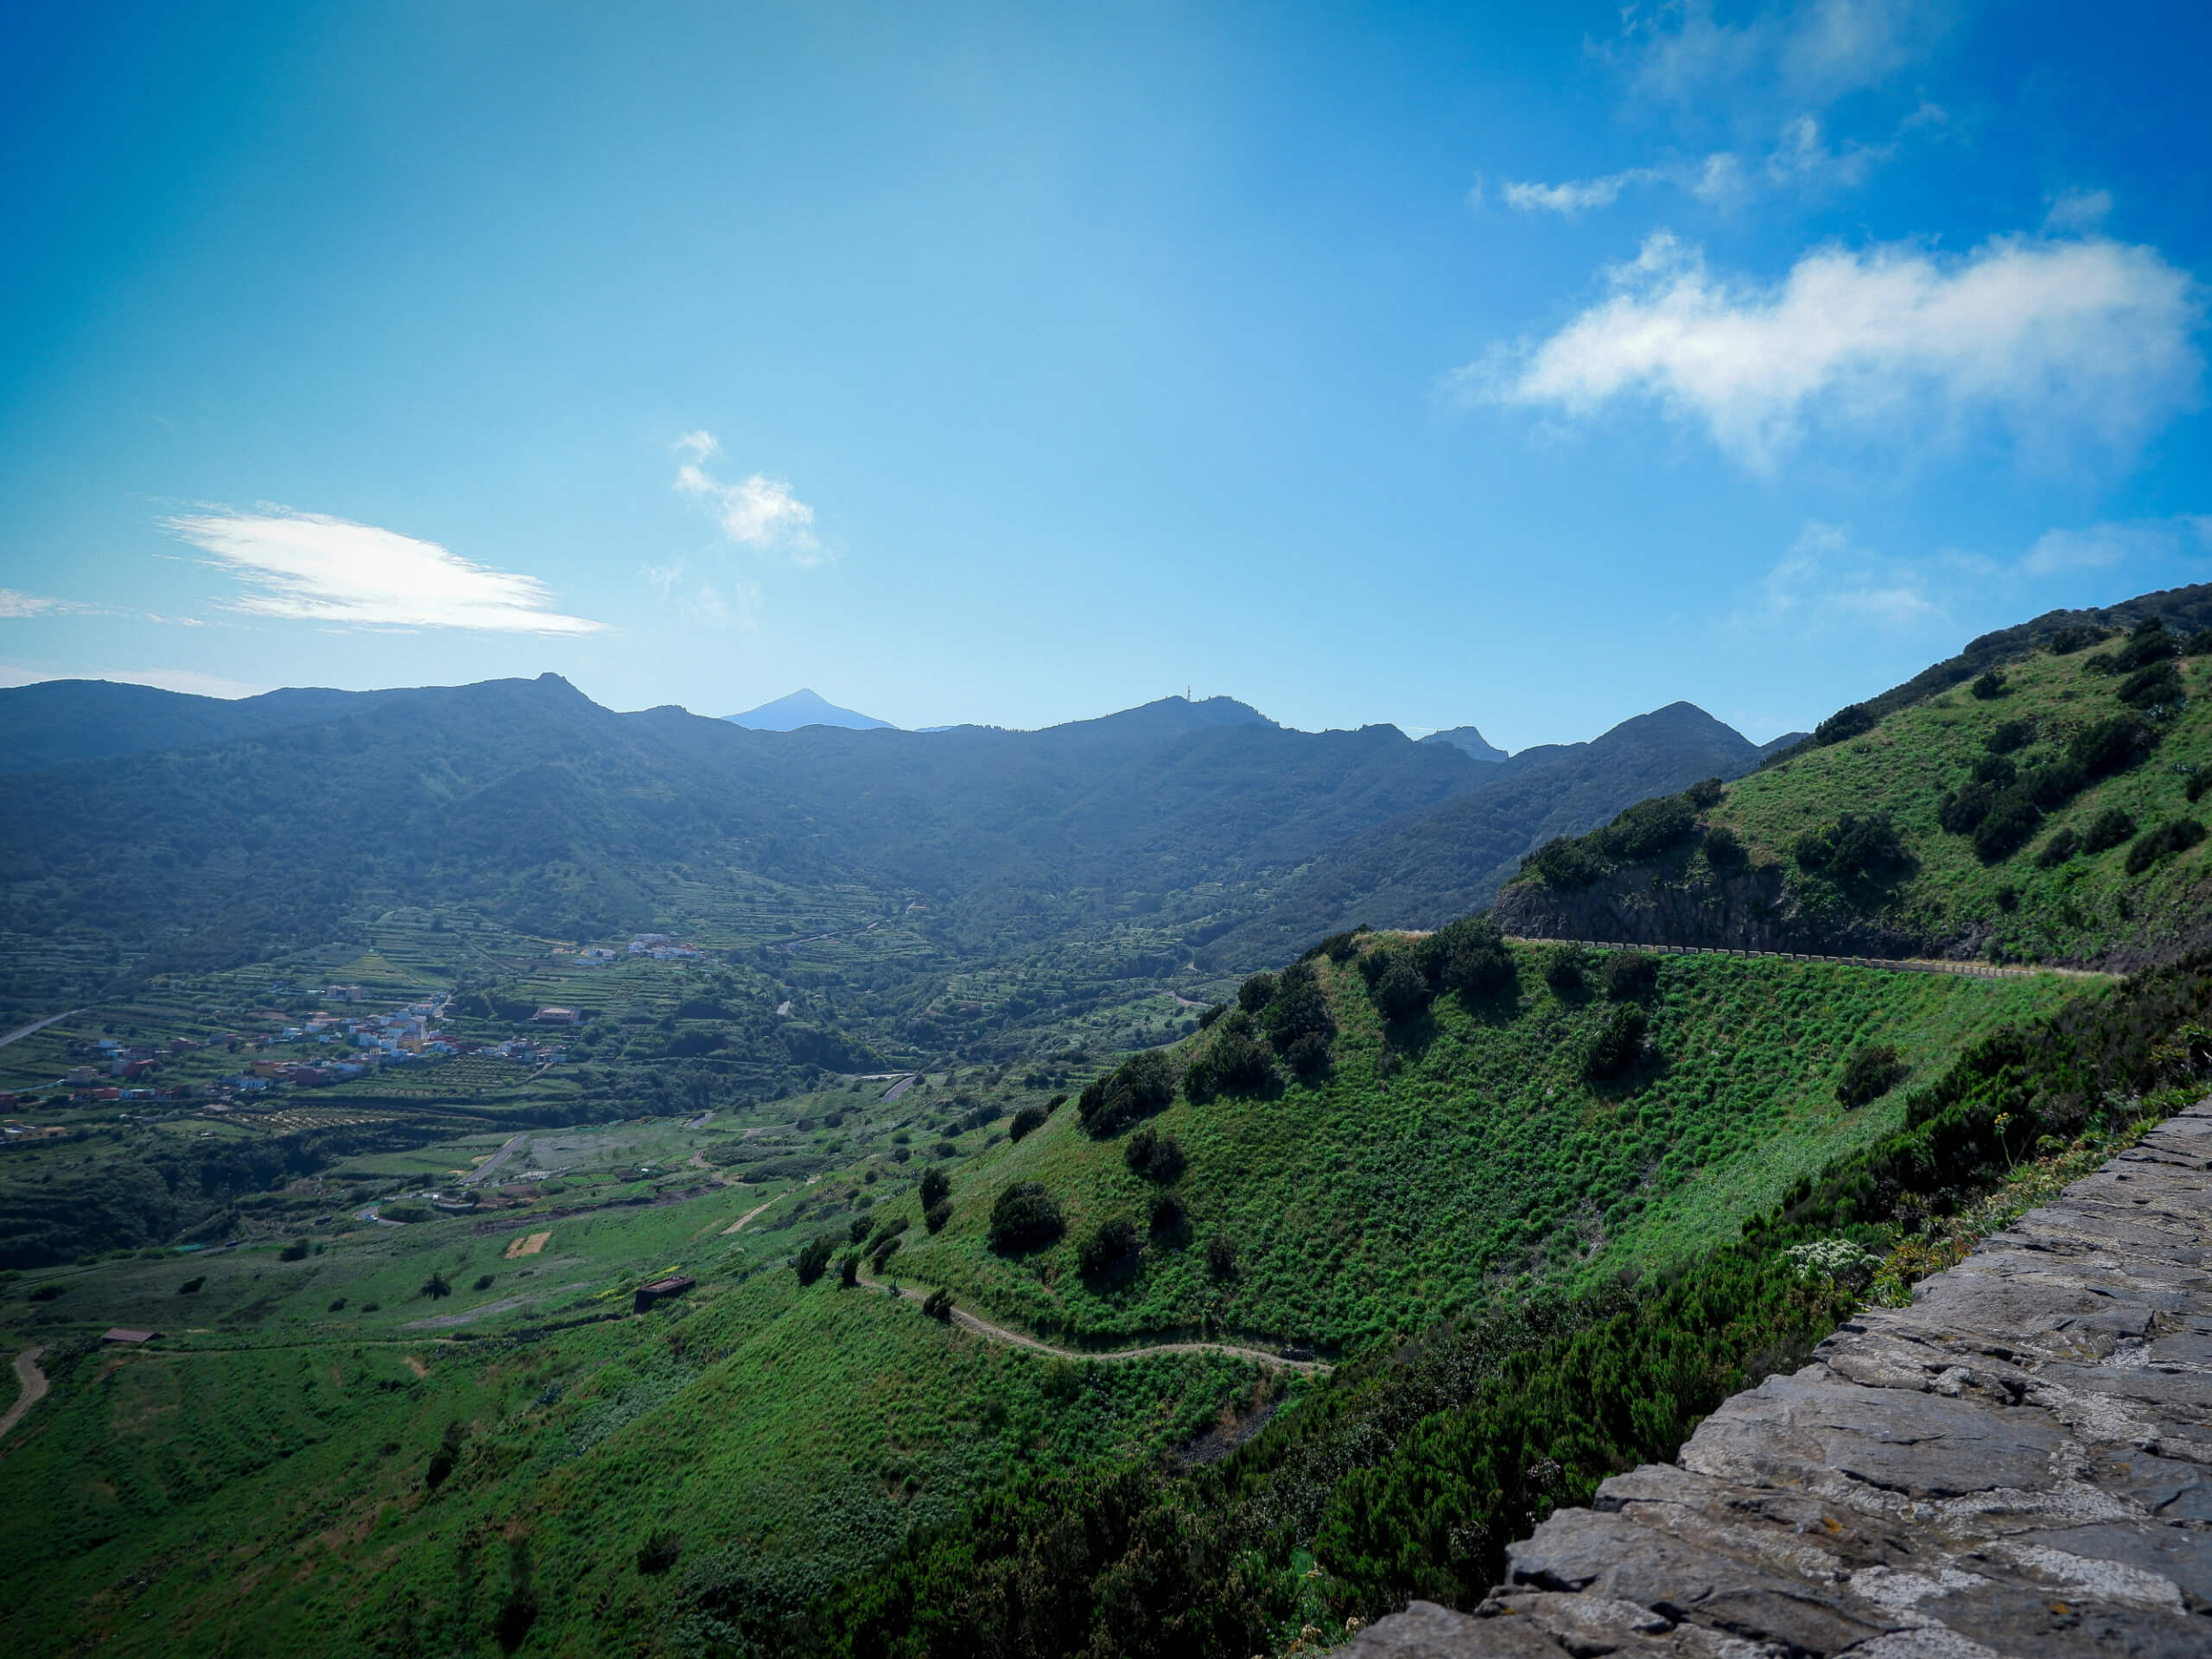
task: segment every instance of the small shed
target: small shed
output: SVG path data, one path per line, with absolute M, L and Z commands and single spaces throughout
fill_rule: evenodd
M 634 1312 L 641 1314 L 651 1310 L 659 1300 L 681 1294 L 693 1287 L 696 1281 L 691 1275 L 677 1274 L 659 1279 L 641 1287 L 635 1292 Z
M 113 1327 L 105 1332 L 102 1339 L 105 1342 L 137 1344 L 149 1342 L 157 1338 L 160 1333 L 151 1330 L 120 1327 Z

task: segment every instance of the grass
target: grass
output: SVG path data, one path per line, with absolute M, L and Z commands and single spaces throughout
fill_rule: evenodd
M 2007 666 L 2005 694 L 1985 702 L 1961 686 L 1891 714 L 1871 733 L 1737 780 L 1710 818 L 1738 830 L 1760 861 L 1783 861 L 1799 834 L 1834 820 L 1840 810 L 1890 813 L 1908 842 L 1917 868 L 1886 893 L 1837 896 L 1806 882 L 1813 901 L 1869 903 L 1914 933 L 1937 938 L 1965 934 L 1986 938 L 2002 956 L 2027 960 L 2094 961 L 2126 942 L 2157 943 L 2180 934 L 2192 912 L 2189 899 L 2204 875 L 2204 847 L 2172 855 L 2140 878 L 2126 874 L 2126 845 L 2076 857 L 2050 871 L 2036 868 L 2035 853 L 2062 829 L 2081 833 L 2107 808 L 2124 809 L 2143 830 L 2180 817 L 2203 817 L 2185 795 L 2190 773 L 2212 763 L 2212 704 L 2204 701 L 2212 661 L 2183 664 L 2191 701 L 2164 723 L 2163 742 L 2145 763 L 2094 785 L 2049 817 L 2033 842 L 2000 863 L 1985 864 L 1975 855 L 1971 838 L 1944 833 L 1936 817 L 1943 794 L 1965 784 L 1990 734 L 2005 721 L 2032 721 L 2037 739 L 2011 757 L 2024 769 L 2063 748 L 2068 736 L 2096 720 L 2123 711 L 2113 677 L 2084 671 L 2083 655 L 2037 655 Z
M 1585 1083 L 1580 1060 L 1610 1007 L 1600 997 L 1560 998 L 1545 987 L 1525 951 L 1516 999 L 1470 1010 L 1443 996 L 1416 1029 L 1386 1033 L 1349 970 L 1332 970 L 1332 997 L 1339 1027 L 1334 1074 L 1318 1086 L 1197 1105 L 1180 1098 L 1154 1125 L 1179 1140 L 1191 1165 L 1177 1187 L 1192 1219 L 1180 1236 L 1151 1240 L 1135 1272 L 1101 1283 L 1077 1271 L 1076 1244 L 1104 1219 L 1126 1216 L 1143 1229 L 1152 1189 L 1127 1169 L 1120 1141 L 1091 1141 L 1066 1108 L 1022 1142 L 994 1147 L 955 1174 L 953 1219 L 935 1239 L 913 1228 L 894 1263 L 916 1281 L 948 1284 L 968 1300 L 1034 1328 L 1102 1342 L 1170 1329 L 1243 1333 L 1347 1348 L 1416 1328 L 1490 1295 L 1541 1280 L 1586 1277 L 1725 1237 L 1802 1175 L 1897 1126 L 1903 1092 L 1852 1113 L 1833 1094 L 1847 1055 L 1860 1044 L 1893 1043 L 1918 1076 L 1931 1076 L 1976 1034 L 2051 1008 L 2080 986 L 2042 976 L 1998 982 L 1715 957 L 1664 958 L 1650 1011 L 1656 1056 L 1614 1084 Z M 1015 1180 L 1040 1180 L 1065 1205 L 1067 1236 L 1035 1256 L 1008 1262 L 988 1249 L 988 1215 L 995 1192 Z M 1217 1233 L 1232 1241 L 1239 1267 L 1225 1280 L 1210 1274 L 1200 1245 Z

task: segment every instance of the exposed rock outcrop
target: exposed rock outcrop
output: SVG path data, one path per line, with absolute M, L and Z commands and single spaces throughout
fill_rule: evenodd
M 1911 1308 L 1864 1314 L 1821 1346 L 1813 1364 L 1730 1399 L 1696 1431 L 1673 1466 L 1647 1466 L 1604 1483 L 1592 1509 L 1558 1513 L 1508 1553 L 1510 1580 L 1472 1617 L 1421 1604 L 1374 1625 L 1344 1650 L 1361 1659 L 1421 1655 L 1426 1659 L 1559 1659 L 1612 1653 L 1745 1659 L 1849 1654 L 1855 1659 L 2038 1659 L 2121 1654 L 2160 1659 L 2212 1654 L 2212 1101 L 2154 1129 L 2140 1145 L 1981 1245 L 1963 1264 L 1922 1283 Z

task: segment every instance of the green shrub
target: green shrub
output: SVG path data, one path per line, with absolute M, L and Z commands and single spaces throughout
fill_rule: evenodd
M 1088 1084 L 1078 1098 L 1077 1111 L 1085 1129 L 1096 1138 L 1106 1138 L 1128 1125 L 1164 1109 L 1173 1098 L 1175 1081 L 1173 1062 L 1165 1050 L 1150 1050 L 1132 1057 L 1111 1073 Z
M 2105 809 L 2091 823 L 2081 840 L 2082 850 L 2091 855 L 2098 854 L 2126 842 L 2136 834 L 2138 826 L 2130 814 L 2117 806 Z
M 2183 687 L 2179 675 L 2171 662 L 2160 662 L 2133 673 L 2119 687 L 2117 694 L 2122 702 L 2140 710 L 2178 703 L 2183 700 Z
M 1589 955 L 1578 945 L 1567 944 L 1549 948 L 1543 954 L 1541 972 L 1547 985 L 1557 995 L 1565 997 L 1578 994 L 1586 988 L 1585 973 Z
M 2128 769 L 2145 759 L 2157 744 L 2157 733 L 2134 714 L 2120 714 L 2095 722 L 2078 732 L 2069 745 L 2069 755 L 2091 780 Z
M 1946 793 L 1939 800 L 1936 814 L 1938 825 L 1948 834 L 1963 836 L 1972 834 L 1986 817 L 1999 793 L 1993 784 L 1977 781 Z
M 950 1323 L 955 1298 L 950 1288 L 939 1287 L 929 1293 L 921 1304 L 922 1312 L 927 1316 L 943 1322 Z
M 889 1258 L 902 1248 L 903 1240 L 899 1236 L 893 1235 L 877 1239 L 869 1246 L 867 1253 L 873 1272 L 881 1274 Z
M 952 1216 L 953 1206 L 948 1198 L 928 1207 L 924 1211 L 923 1220 L 926 1230 L 932 1235 L 941 1232 Z
M 327 1311 L 334 1313 L 343 1311 L 347 1305 L 348 1298 L 340 1296 L 328 1304 Z M 201 1281 L 188 1281 L 189 1288 L 195 1289 Z M 180 1286 L 180 1294 L 183 1294 L 188 1287 Z
M 2006 690 L 2006 677 L 2000 670 L 1993 668 L 1986 671 L 1973 682 L 1970 689 L 1972 696 L 1980 700 L 1993 700 L 2002 696 Z
M 794 1259 L 794 1268 L 802 1285 L 810 1286 L 821 1278 L 836 1249 L 836 1239 L 835 1234 L 824 1233 L 807 1241 Z
M 2113 672 L 2130 675 L 2149 665 L 2163 663 L 2181 654 L 2182 644 L 2164 630 L 2161 619 L 2152 618 L 2135 627 L 2127 639 L 2112 653 Z
M 1695 827 L 1694 810 L 1686 796 L 1676 795 L 1641 802 L 1626 809 L 1590 838 L 1602 855 L 1629 862 L 1643 862 L 1656 859 L 1688 837 Z
M 1233 1242 L 1226 1235 L 1217 1233 L 1208 1239 L 1204 1254 L 1208 1272 L 1214 1279 L 1225 1281 L 1235 1277 L 1238 1270 L 1238 1254 Z
M 1210 1028 L 1227 1010 L 1227 1004 L 1217 1002 L 1205 1008 L 1198 1017 L 1198 1028 L 1203 1031 Z
M 1036 1129 L 1041 1128 L 1047 1120 L 1047 1114 L 1041 1109 L 1034 1105 L 1020 1109 L 1016 1112 L 1009 1125 L 1008 1131 L 1009 1140 L 1017 1142 Z
M 2006 755 L 1989 753 L 1978 758 L 1972 766 L 1971 773 L 1974 782 L 1993 785 L 2000 789 L 2013 784 L 2018 775 L 2017 764 Z
M 839 1258 L 840 1284 L 844 1288 L 856 1287 L 859 1281 L 859 1271 L 861 1257 L 858 1251 L 849 1251 Z
M 2185 788 L 2186 798 L 2192 805 L 2198 802 L 2208 790 L 2212 788 L 2212 768 L 2200 768 L 2190 773 Z
M 1185 1156 L 1175 1137 L 1159 1134 L 1147 1125 L 1131 1136 L 1125 1147 L 1125 1160 L 1130 1170 L 1141 1178 L 1167 1185 L 1178 1179 L 1186 1166 Z
M 1386 1020 L 1395 1022 L 1413 1017 L 1426 1007 L 1431 994 L 1429 984 L 1408 950 L 1399 948 L 1371 952 L 1361 961 L 1363 973 L 1373 963 L 1376 970 L 1368 978 L 1370 999 Z
M 1836 1099 L 1847 1109 L 1855 1109 L 1886 1095 L 1910 1074 L 1894 1046 L 1881 1045 L 1861 1046 L 1850 1056 L 1835 1091 Z
M 1331 1062 L 1331 1046 L 1327 1039 L 1317 1034 L 1308 1033 L 1294 1039 L 1284 1052 L 1284 1058 L 1294 1074 L 1302 1079 L 1310 1079 L 1325 1071 Z
M 442 1300 L 452 1294 L 452 1286 L 441 1271 L 435 1271 L 418 1288 L 417 1294 L 435 1300 Z
M 1251 975 L 1240 985 L 1237 994 L 1237 1005 L 1246 1013 L 1256 1015 L 1274 998 L 1277 987 L 1276 978 L 1272 973 L 1262 972 Z
M 1719 804 L 1726 795 L 1726 786 L 1724 780 L 1716 777 L 1700 779 L 1681 792 L 1693 807 L 1700 811 L 1707 810 Z
M 1816 726 L 1811 741 L 1817 747 L 1827 747 L 1850 740 L 1872 730 L 1878 722 L 1878 716 L 1864 704 L 1854 703 L 1843 708 Z
M 2182 652 L 2185 657 L 2194 658 L 2212 653 L 2212 628 L 2196 630 L 2183 642 Z
M 2073 654 L 2101 642 L 2108 636 L 2108 631 L 2092 625 L 2080 625 L 2060 629 L 2052 634 L 2047 642 L 2048 648 L 2053 655 L 2062 656 Z
M 294 1237 L 283 1246 L 278 1254 L 280 1261 L 294 1262 L 306 1259 L 311 1251 L 308 1239 L 303 1236 Z
M 1179 1234 L 1185 1225 L 1187 1216 L 1182 1202 L 1173 1193 L 1162 1193 L 1154 1198 L 1149 1216 L 1150 1230 L 1154 1235 L 1166 1237 Z
M 1555 837 L 1521 860 L 1518 870 L 1521 876 L 1532 876 L 1551 888 L 1565 891 L 1586 887 L 1598 880 L 1604 873 L 1602 865 L 1580 843 L 1564 837 Z
M 850 1244 L 858 1245 L 863 1243 L 874 1230 L 875 1218 L 870 1215 L 863 1214 L 854 1218 L 848 1227 L 848 1241 Z
M 1607 953 L 1602 959 L 1599 973 L 1606 995 L 1616 1001 L 1643 996 L 1656 986 L 1660 964 L 1656 957 L 1640 951 L 1622 950 Z
M 2061 830 L 2053 836 L 2037 853 L 2035 862 L 2038 868 L 2048 869 L 2055 868 L 2069 861 L 2082 849 L 2082 837 L 2069 827 Z
M 488 1273 L 479 1275 L 473 1287 L 476 1292 L 485 1291 L 493 1287 L 495 1282 L 495 1275 Z
M 1078 1246 L 1077 1262 L 1079 1271 L 1087 1277 L 1097 1277 L 1112 1272 L 1126 1265 L 1139 1251 L 1140 1244 L 1135 1226 L 1125 1217 L 1112 1217 L 1102 1222 Z
M 941 1168 L 931 1167 L 924 1171 L 918 1185 L 918 1194 L 921 1206 L 925 1211 L 944 1202 L 950 1197 L 950 1179 Z
M 1002 1191 L 994 1202 L 989 1225 L 989 1241 L 993 1250 L 1007 1255 L 1033 1251 L 1051 1244 L 1065 1230 L 1063 1211 L 1040 1183 L 1029 1181 L 1014 1184 Z
M 1999 862 L 2032 838 L 2043 824 L 2043 813 L 2034 802 L 2016 788 L 2000 794 L 1974 833 L 1974 844 L 1978 857 L 1987 862 Z
M 1318 973 L 1310 961 L 1302 960 L 1286 969 L 1276 981 L 1273 997 L 1258 1013 L 1258 1024 L 1277 1052 L 1286 1054 L 1292 1045 L 1305 1037 L 1318 1036 L 1325 1044 L 1337 1032 Z
M 197 1294 L 205 1286 L 206 1277 L 203 1274 L 182 1282 L 177 1287 L 176 1294 Z M 337 1312 L 337 1308 L 343 1306 L 344 1299 L 340 1298 L 332 1310 Z
M 1432 932 L 1414 944 L 1413 962 L 1430 989 L 1451 991 L 1466 1001 L 1508 994 L 1516 987 L 1518 965 L 1498 928 L 1486 916 L 1463 918 Z
M 1184 1072 L 1183 1085 L 1191 1100 L 1201 1102 L 1220 1094 L 1262 1092 L 1280 1082 L 1270 1048 L 1253 1033 L 1248 1018 L 1242 1027 L 1224 1020 L 1205 1048 L 1190 1061 Z
M 2010 753 L 2024 747 L 2034 739 L 2036 729 L 2035 721 L 2028 719 L 2010 719 L 1999 723 L 1985 740 L 1985 747 L 1993 754 Z
M 2016 791 L 2046 810 L 2055 810 L 2069 802 L 2086 786 L 2090 780 L 2084 768 L 2071 758 L 2059 758 L 2022 772 L 2014 787 Z
M 1598 1080 L 1617 1077 L 1635 1064 L 1643 1051 L 1649 1020 L 1643 1009 L 1634 1003 L 1625 1003 L 1615 1008 L 1599 1033 L 1586 1058 L 1584 1070 L 1586 1077 Z
M 1904 846 L 1887 813 L 1860 815 L 1844 813 L 1834 823 L 1808 831 L 1798 837 L 1792 852 L 1802 868 L 1823 874 L 1840 884 L 1900 869 L 1910 862 Z
M 2206 837 L 2205 827 L 2195 819 L 2183 818 L 2171 821 L 2143 834 L 2130 848 L 2126 861 L 2126 873 L 2131 876 L 2141 875 L 2164 857 L 2200 844 Z
M 1731 874 L 1742 870 L 1748 862 L 1748 853 L 1737 832 L 1726 825 L 1712 825 L 1706 830 L 1701 847 L 1709 867 L 1718 874 Z
M 1300 960 L 1304 962 L 1323 956 L 1336 964 L 1347 962 L 1358 954 L 1362 939 L 1372 931 L 1367 924 L 1362 924 L 1357 928 L 1327 937 L 1303 953 Z
M 674 1566 L 682 1554 L 684 1541 L 681 1535 L 672 1531 L 663 1530 L 652 1534 L 635 1553 L 636 1569 L 642 1574 L 654 1575 L 664 1573 Z

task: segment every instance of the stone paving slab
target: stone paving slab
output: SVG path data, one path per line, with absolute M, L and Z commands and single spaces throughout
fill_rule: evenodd
M 1697 1429 L 1673 1465 L 1649 1465 L 1604 1483 L 1589 1509 L 1560 1511 L 1509 1550 L 1508 1580 L 1471 1616 L 1421 1603 L 1364 1630 L 1343 1651 L 1352 1659 L 1592 1659 L 1608 1654 L 1707 1659 L 2206 1659 L 2212 1655 L 2212 1100 L 2155 1128 L 2141 1143 L 1918 1287 L 1910 1308 L 1866 1312 L 1819 1346 L 1812 1364 L 1731 1398 Z

